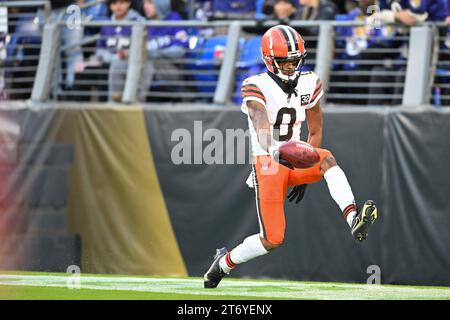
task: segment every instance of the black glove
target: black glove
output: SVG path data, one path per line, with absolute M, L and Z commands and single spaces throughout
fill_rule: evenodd
M 301 184 L 303 185 L 298 185 L 292 188 L 291 192 L 289 193 L 287 197 L 290 202 L 291 202 L 296 199 L 295 203 L 298 204 L 303 198 L 306 190 L 307 184 Z
M 288 161 L 284 159 L 280 156 L 279 155 L 278 159 L 275 159 L 282 165 L 283 165 L 292 170 L 294 169 L 294 166 Z
M 292 170 L 294 169 L 294 167 L 290 162 L 285 159 L 284 160 L 280 154 L 280 152 L 276 149 L 272 150 L 274 151 L 269 150 L 269 153 L 273 155 L 271 156 L 279 163 Z

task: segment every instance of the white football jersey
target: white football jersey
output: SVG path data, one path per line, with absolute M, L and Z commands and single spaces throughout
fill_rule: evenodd
M 259 74 L 248 78 L 243 81 L 242 90 L 243 101 L 241 109 L 248 116 L 247 101 L 253 100 L 259 102 L 266 108 L 270 125 L 271 136 L 276 145 L 280 145 L 289 140 L 300 141 L 301 126 L 306 117 L 306 110 L 314 107 L 323 95 L 323 91 L 321 82 L 317 75 L 313 72 L 305 72 L 300 75 L 296 89 L 298 95 L 292 94 L 288 100 L 288 94 L 284 92 L 276 82 L 266 73 Z M 251 119 L 248 115 L 249 131 L 251 138 L 253 156 L 268 155 L 268 152 L 263 149 L 259 143 L 257 135 Z

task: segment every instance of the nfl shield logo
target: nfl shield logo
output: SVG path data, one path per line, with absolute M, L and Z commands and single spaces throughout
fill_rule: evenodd
M 309 104 L 310 98 L 310 94 L 306 94 L 308 95 L 301 95 L 301 106 L 303 106 Z

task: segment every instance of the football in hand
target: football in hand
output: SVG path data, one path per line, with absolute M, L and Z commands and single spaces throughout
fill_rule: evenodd
M 290 162 L 295 168 L 309 168 L 313 166 L 319 162 L 320 158 L 319 154 L 316 149 L 309 144 L 305 142 L 301 141 L 290 141 L 281 145 L 278 149 L 281 157 L 286 160 Z

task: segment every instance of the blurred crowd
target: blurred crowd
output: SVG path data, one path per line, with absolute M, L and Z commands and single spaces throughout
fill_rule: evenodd
M 450 0 L 259 0 L 105 0 L 78 0 L 74 1 L 56 0 L 51 2 L 53 10 L 51 19 L 71 19 L 65 10 L 72 4 L 78 4 L 83 21 L 171 21 L 194 20 L 208 21 L 219 20 L 248 20 L 257 21 L 256 27 L 246 27 L 243 32 L 258 37 L 267 29 L 262 23 L 267 20 L 276 20 L 286 25 L 297 20 L 312 20 L 367 21 L 366 25 L 351 27 L 340 27 L 336 29 L 336 47 L 344 49 L 336 57 L 346 62 L 332 65 L 334 70 L 367 70 L 376 71 L 370 81 L 377 83 L 383 81 L 399 82 L 404 79 L 386 79 L 382 71 L 399 70 L 405 67 L 399 62 L 407 58 L 407 47 L 402 55 L 386 53 L 386 58 L 395 62 L 382 66 L 362 65 L 352 62 L 362 59 L 372 60 L 380 57 L 371 57 L 368 48 L 386 49 L 407 46 L 406 41 L 396 43 L 393 38 L 406 31 L 376 24 L 398 23 L 410 26 L 423 21 L 446 22 L 450 27 Z M 62 34 L 63 44 L 67 49 L 64 58 L 64 71 L 59 75 L 63 90 L 77 92 L 89 90 L 94 86 L 108 93 L 104 100 L 121 101 L 127 74 L 131 27 L 103 26 L 78 29 L 64 28 Z M 139 90 L 139 101 L 149 101 L 146 92 L 151 88 L 167 81 L 178 81 L 187 80 L 176 70 L 180 68 L 178 61 L 182 58 L 195 58 L 189 50 L 202 42 L 198 39 L 214 36 L 206 30 L 178 27 L 149 27 L 147 41 L 147 61 L 142 69 L 142 79 Z M 23 57 L 38 55 L 39 47 L 33 45 L 41 42 L 41 24 L 45 19 L 44 12 L 40 11 L 30 19 L 31 9 L 22 8 L 2 9 L 0 13 L 0 64 L 4 66 L 18 65 L 24 67 L 31 62 Z M 319 27 L 296 28 L 307 40 L 308 48 L 314 48 Z M 5 98 L 3 89 L 7 86 L 21 86 L 13 82 L 5 83 L 5 71 L 0 71 L 0 99 Z M 395 88 L 373 88 L 369 93 L 366 88 L 360 94 L 374 94 L 395 93 Z M 31 76 L 27 71 L 15 71 L 7 75 L 11 79 Z M 450 50 L 450 31 L 441 28 L 441 35 L 449 38 L 442 44 Z M 259 69 L 249 65 L 246 72 L 257 72 L 264 69 L 259 60 Z M 365 81 L 355 77 L 331 79 L 337 81 Z M 75 100 L 90 100 L 89 96 L 83 97 L 73 94 Z M 308 56 L 311 62 L 308 68 L 313 68 L 314 54 Z M 380 104 L 376 99 L 361 103 Z M 174 90 L 171 86 L 162 86 L 164 90 Z M 192 43 L 191 35 L 195 35 L 196 44 Z M 21 98 L 20 93 L 9 98 Z M 89 42 L 85 39 L 96 39 Z
M 357 7 L 361 4 L 366 7 L 368 2 L 379 6 L 381 10 L 391 10 L 394 3 L 398 3 L 404 11 L 409 10 L 418 16 L 412 18 L 420 18 L 421 14 L 426 13 L 430 16 L 424 19 L 433 21 L 446 20 L 449 0 L 378 0 L 374 1 L 346 0 L 287 0 L 283 1 L 271 0 L 171 0 L 171 8 L 184 19 L 200 19 L 204 20 L 221 19 L 265 19 L 269 18 L 311 20 L 333 20 L 336 14 L 345 14 Z M 106 16 L 111 13 L 107 3 L 97 5 L 88 10 L 91 16 Z M 130 0 L 131 8 L 145 17 L 144 0 Z M 52 5 L 54 9 L 64 8 L 75 2 L 71 0 L 52 0 Z M 398 20 L 408 24 L 413 23 L 413 19 L 406 15 L 406 11 L 395 15 Z M 97 2 L 99 0 L 77 0 L 76 3 L 80 5 Z M 383 11 L 381 20 L 391 20 L 393 15 Z

